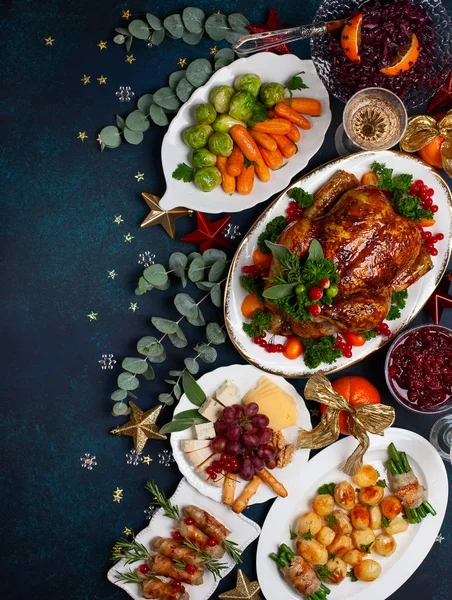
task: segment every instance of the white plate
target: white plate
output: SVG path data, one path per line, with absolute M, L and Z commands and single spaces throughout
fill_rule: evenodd
M 434 201 L 439 207 L 436 217 L 436 224 L 428 229 L 434 234 L 442 232 L 445 238 L 436 244 L 438 255 L 432 258 L 434 268 L 408 289 L 408 301 L 399 319 L 388 322 L 391 333 L 390 339 L 380 336 L 369 341 L 361 348 L 353 347 L 353 358 L 340 357 L 333 365 L 321 364 L 319 368 L 328 374 L 345 368 L 361 360 L 382 346 L 404 328 L 417 314 L 433 292 L 440 280 L 447 266 L 452 246 L 452 204 L 451 193 L 445 181 L 436 171 L 414 156 L 391 151 L 382 152 L 362 152 L 332 161 L 304 176 L 287 189 L 300 186 L 308 192 L 315 193 L 339 169 L 351 172 L 359 178 L 370 169 L 370 165 L 375 161 L 382 163 L 393 169 L 395 174 L 412 173 L 415 179 L 421 179 L 435 191 Z M 252 264 L 252 254 L 257 244 L 257 237 L 264 231 L 266 224 L 278 215 L 284 215 L 289 202 L 286 190 L 271 204 L 255 223 L 242 241 L 234 257 L 229 273 L 225 294 L 225 321 L 230 338 L 238 350 L 249 362 L 270 373 L 274 373 L 286 377 L 307 377 L 315 371 L 307 368 L 302 359 L 292 361 L 287 359 L 281 354 L 270 354 L 253 342 L 242 329 L 243 319 L 240 308 L 246 293 L 240 285 L 243 265 Z M 277 335 L 275 343 L 284 343 L 285 339 Z
M 382 574 L 374 583 L 352 582 L 347 577 L 340 585 L 325 584 L 332 590 L 327 600 L 384 600 L 398 589 L 414 572 L 426 557 L 437 537 L 445 515 L 448 496 L 448 482 L 446 470 L 440 456 L 430 443 L 414 432 L 396 428 L 389 428 L 383 437 L 371 435 L 371 443 L 364 460 L 366 464 L 371 464 L 387 479 L 384 463 L 388 458 L 387 446 L 393 442 L 399 450 L 407 453 L 411 465 L 421 484 L 427 488 L 427 498 L 437 511 L 436 517 L 428 516 L 418 525 L 410 525 L 406 532 L 395 536 L 397 548 L 392 556 L 385 558 L 371 552 L 372 557 L 382 565 Z M 290 600 L 300 600 L 301 596 L 285 581 L 274 562 L 267 555 L 276 551 L 280 543 L 289 543 L 289 528 L 294 529 L 297 517 L 309 510 L 317 489 L 322 483 L 337 482 L 349 478 L 338 468 L 353 451 L 357 443 L 354 437 L 349 436 L 333 444 L 314 457 L 306 466 L 298 479 L 297 488 L 283 504 L 279 499 L 272 506 L 264 523 L 257 550 L 257 575 L 263 593 L 267 599 Z
M 331 121 L 328 92 L 319 78 L 311 60 L 301 60 L 293 55 L 277 55 L 267 52 L 234 61 L 229 65 L 218 70 L 205 85 L 197 89 L 179 111 L 169 127 L 162 144 L 162 163 L 167 189 L 160 201 L 160 206 L 166 210 L 181 206 L 208 213 L 238 212 L 252 207 L 284 189 L 295 175 L 301 171 L 322 145 L 327 130 Z M 314 97 L 322 103 L 322 115 L 318 117 L 308 117 L 312 126 L 310 130 L 302 132 L 302 139 L 297 144 L 299 152 L 287 161 L 287 167 L 272 172 L 270 180 L 267 184 L 256 179 L 253 191 L 247 196 L 236 193 L 229 195 L 222 190 L 221 186 L 208 193 L 202 192 L 192 183 L 187 183 L 173 179 L 172 174 L 178 164 L 184 162 L 190 164 L 191 149 L 183 142 L 182 133 L 188 127 L 194 125 L 194 107 L 198 104 L 207 102 L 211 90 L 218 85 L 231 85 L 237 75 L 248 73 L 257 73 L 264 83 L 274 81 L 284 84 L 293 76 L 304 70 L 303 81 L 308 85 L 308 89 L 295 92 L 295 96 Z
M 227 507 L 218 504 L 202 495 L 183 478 L 171 498 L 172 503 L 179 506 L 182 512 L 184 505 L 193 504 L 207 511 L 225 525 L 232 532 L 228 538 L 237 543 L 241 552 L 260 535 L 260 527 L 255 523 L 242 515 L 235 514 Z M 169 537 L 172 530 L 173 521 L 163 515 L 163 509 L 160 508 L 153 516 L 148 526 L 136 535 L 136 540 L 149 549 L 154 538 L 158 536 Z M 115 579 L 116 570 L 123 573 L 135 568 L 139 563 L 126 565 L 122 559 L 109 570 L 107 576 L 110 581 L 125 591 L 136 600 L 142 600 L 139 584 L 119 582 Z M 203 584 L 198 586 L 184 584 L 192 600 L 206 600 L 212 595 L 218 584 L 210 572 L 205 571 Z M 227 553 L 220 561 L 228 563 L 228 567 L 223 570 L 223 578 L 237 565 Z
M 242 399 L 248 391 L 257 386 L 257 382 L 265 373 L 250 365 L 231 365 L 226 367 L 222 367 L 204 375 L 199 379 L 198 383 L 207 396 L 212 395 L 224 381 L 230 380 L 239 388 Z M 173 454 L 180 471 L 193 486 L 203 494 L 221 503 L 222 499 L 222 487 L 215 486 L 200 478 L 186 459 L 184 452 L 180 449 L 180 440 L 195 438 L 193 427 L 184 431 L 171 434 L 171 443 Z M 301 427 L 307 430 L 312 430 L 309 412 L 302 397 L 298 394 L 295 388 L 281 377 L 273 376 L 267 377 L 292 396 L 297 404 L 298 411 L 296 425 L 283 430 L 287 443 L 292 443 L 296 440 L 298 429 Z M 309 459 L 309 450 L 303 450 L 296 451 L 293 462 L 281 470 L 277 468 L 272 471 L 274 475 L 286 488 L 290 495 L 292 487 L 298 478 L 300 470 Z M 249 504 L 261 503 L 277 496 L 269 486 L 262 484 Z M 175 415 L 183 410 L 195 408 L 184 393 L 174 412 Z M 245 486 L 247 482 L 237 481 L 236 492 L 236 498 Z

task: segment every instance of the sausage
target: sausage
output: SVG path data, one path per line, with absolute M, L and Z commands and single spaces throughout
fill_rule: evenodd
M 157 578 L 146 579 L 142 582 L 142 594 L 143 598 L 153 600 L 189 600 L 189 596 L 186 591 L 178 590 L 169 584 L 164 582 Z M 139 569 L 135 570 L 139 574 Z
M 201 585 L 203 582 L 203 570 L 199 569 L 193 574 L 188 573 L 185 569 L 176 568 L 173 562 L 168 558 L 159 554 L 155 554 L 148 559 L 148 565 L 153 574 L 172 578 L 180 582 L 195 585 Z
M 218 544 L 221 544 L 227 536 L 231 534 L 231 531 L 229 530 L 222 524 L 205 510 L 193 505 L 189 505 L 185 507 L 184 512 L 187 516 L 192 518 L 195 522 L 196 526 L 211 538 L 217 539 Z
M 198 565 L 202 563 L 203 561 L 202 557 L 196 552 L 177 542 L 170 538 L 157 537 L 152 540 L 152 550 L 173 560 L 182 561 L 187 564 Z
M 310 596 L 319 590 L 321 583 L 317 575 L 307 561 L 300 556 L 296 556 L 292 562 L 281 570 L 283 575 L 288 582 L 293 585 L 298 592 L 306 597 Z
M 327 213 L 333 204 L 347 191 L 360 186 L 358 179 L 352 174 L 342 170 L 339 170 L 322 186 L 315 195 L 313 205 L 303 212 L 305 217 L 311 219 L 319 217 Z
M 223 556 L 225 551 L 222 545 L 218 544 L 215 546 L 209 546 L 207 542 L 209 537 L 195 525 L 187 525 L 182 517 L 176 524 L 175 529 L 180 532 L 183 537 L 198 545 L 201 549 L 213 557 L 220 558 Z

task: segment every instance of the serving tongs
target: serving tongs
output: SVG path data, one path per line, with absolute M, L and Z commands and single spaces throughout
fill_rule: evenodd
M 346 23 L 347 19 L 326 22 L 322 22 L 290 28 L 263 32 L 249 35 L 241 37 L 233 44 L 232 48 L 239 57 L 242 57 L 278 46 L 282 44 L 313 37 L 320 37 L 343 26 Z

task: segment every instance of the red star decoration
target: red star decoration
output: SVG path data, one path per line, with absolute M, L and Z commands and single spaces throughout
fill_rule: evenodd
M 266 23 L 261 25 L 248 25 L 248 29 L 253 33 L 259 33 L 267 31 L 273 31 L 283 29 L 283 26 L 280 21 L 277 12 L 275 8 L 270 8 L 269 15 Z M 275 47 L 263 51 L 267 51 L 276 52 L 282 54 L 290 54 L 290 50 L 287 44 L 285 43 Z
M 452 308 L 452 297 L 449 293 L 449 288 L 452 281 L 452 271 L 448 271 L 445 275 L 428 301 L 425 308 L 430 312 L 435 325 L 439 324 L 444 308 Z
M 229 248 L 231 243 L 223 236 L 221 235 L 226 225 L 232 217 L 230 215 L 217 220 L 213 222 L 209 221 L 203 213 L 197 211 L 197 221 L 198 229 L 181 238 L 181 241 L 191 242 L 199 245 L 201 252 L 213 247 L 220 247 Z
M 431 114 L 439 110 L 446 111 L 452 108 L 452 70 L 448 76 L 445 82 L 441 88 L 432 98 L 427 108 L 427 112 Z

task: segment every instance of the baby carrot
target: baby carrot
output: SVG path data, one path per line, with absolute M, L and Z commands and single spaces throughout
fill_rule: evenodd
M 230 129 L 230 134 L 234 141 L 249 161 L 255 161 L 259 156 L 259 152 L 256 143 L 245 128 L 241 125 L 235 125 Z
M 264 121 L 256 123 L 254 127 L 254 131 L 272 134 L 274 133 L 276 134 L 283 135 L 289 132 L 291 123 L 285 119 L 279 118 L 272 119 L 267 119 Z M 231 132 L 233 128 L 232 127 Z
M 298 142 L 300 140 L 301 136 L 300 132 L 296 125 L 295 126 L 292 122 L 291 127 L 289 131 L 286 135 L 290 140 L 294 142 Z
M 269 150 L 276 150 L 277 148 L 276 142 L 272 139 L 270 135 L 266 133 L 258 132 L 250 128 L 249 132 L 251 136 L 259 146 L 263 147 Z
M 268 150 L 263 147 L 259 147 L 262 156 L 267 166 L 271 169 L 278 169 L 283 163 L 283 156 L 279 149 L 272 151 Z
M 296 153 L 297 149 L 296 145 L 284 135 L 279 135 L 273 134 L 272 136 L 275 140 L 277 144 L 278 148 L 285 158 L 290 158 Z
M 275 111 L 278 116 L 287 120 L 303 129 L 310 129 L 311 125 L 309 121 L 304 116 L 300 114 L 291 107 L 282 102 L 275 105 Z
M 237 191 L 239 194 L 246 195 L 250 194 L 253 188 L 254 182 L 254 165 L 250 165 L 242 171 L 242 173 L 238 176 L 237 181 Z
M 297 112 L 313 116 L 320 116 L 322 111 L 322 107 L 320 101 L 310 98 L 291 98 L 293 99 L 285 98 L 284 103 L 292 108 Z
M 274 108 L 269 108 L 268 110 L 267 108 L 267 113 L 268 117 L 275 118 L 277 116 L 275 112 Z
M 227 171 L 229 175 L 234 176 L 238 176 L 242 172 L 244 165 L 244 157 L 243 153 L 238 146 L 234 144 L 232 152 L 228 159 L 227 164 Z
M 216 165 L 220 172 L 222 176 L 222 185 L 223 189 L 226 193 L 230 194 L 234 192 L 236 188 L 236 181 L 234 176 L 228 174 L 227 169 L 227 164 L 228 158 L 226 157 L 218 156 L 217 158 Z

